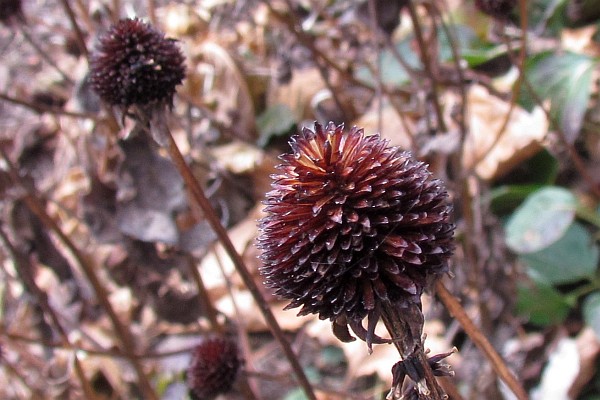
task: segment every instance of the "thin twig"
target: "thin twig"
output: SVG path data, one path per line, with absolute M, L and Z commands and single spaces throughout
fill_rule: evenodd
M 519 400 L 528 400 L 528 394 L 510 370 L 482 332 L 475 325 L 469 317 L 464 309 L 452 294 L 450 293 L 441 280 L 438 280 L 435 286 L 436 294 L 454 318 L 456 318 L 472 341 L 489 360 L 493 368 L 498 375 L 507 385 Z
M 315 62 L 321 76 L 331 95 L 333 100 L 341 114 L 344 121 L 349 121 L 350 114 L 349 113 L 339 97 L 338 91 L 332 85 L 328 76 L 327 66 L 323 64 L 323 60 L 315 57 Z M 293 17 L 292 24 L 293 32 L 300 33 L 302 32 L 302 28 L 296 17 L 296 15 L 294 11 L 294 7 L 290 0 L 285 0 L 290 12 Z M 310 48 L 315 48 L 315 46 L 311 44 Z M 306 35 L 307 42 L 309 38 Z
M 158 23 L 156 13 L 156 4 L 155 0 L 147 0 L 147 7 L 148 17 L 150 21 L 153 25 L 158 26 Z
M 420 51 L 421 59 L 425 73 L 427 74 L 431 84 L 431 98 L 437 118 L 438 122 L 437 128 L 442 132 L 446 132 L 447 128 L 444 120 L 443 111 L 440 103 L 437 79 L 432 67 L 433 65 L 429 53 L 429 47 L 425 42 L 419 17 L 417 13 L 415 5 L 413 1 L 408 1 L 408 9 L 413 24 L 414 32 Z
M 100 121 L 97 114 L 86 113 L 82 113 L 64 110 L 59 108 L 53 107 L 44 106 L 40 104 L 35 104 L 30 102 L 26 100 L 17 98 L 4 93 L 0 93 L 0 99 L 29 109 L 37 113 L 49 113 L 57 115 L 62 115 L 77 118 L 85 119 L 89 119 L 93 120 L 97 122 Z
M 317 400 L 313 389 L 297 358 L 270 308 L 253 279 L 244 262 L 231 241 L 226 230 L 221 223 L 220 219 L 212 207 L 201 186 L 197 181 L 182 155 L 170 131 L 165 127 L 168 142 L 167 150 L 176 167 L 184 179 L 193 197 L 204 213 L 206 219 L 219 239 L 220 242 L 231 259 L 239 275 L 253 297 L 275 338 L 279 343 L 290 363 L 299 383 L 310 400 Z
M 461 136 L 464 140 L 467 134 L 467 99 L 465 74 L 461 65 L 461 57 L 456 36 L 452 29 L 445 22 L 441 11 L 437 8 L 437 4 L 434 2 L 430 2 L 429 7 L 434 13 L 433 17 L 434 21 L 437 18 L 448 40 L 452 54 L 454 66 L 457 73 L 459 83 L 458 88 L 461 97 L 460 110 L 459 125 L 461 132 Z M 447 14 L 452 25 L 457 26 L 452 21 L 452 13 L 448 12 Z M 443 2 L 443 3 L 447 6 L 447 2 Z
M 60 0 L 64 10 L 67 14 L 69 20 L 71 24 L 72 28 L 75 33 L 78 44 L 83 55 L 87 58 L 89 57 L 89 53 L 85 42 L 84 35 L 79 26 L 76 19 L 75 14 L 69 3 L 69 0 Z
M 190 256 L 188 256 L 186 262 L 191 275 L 196 285 L 201 307 L 206 314 L 213 330 L 218 333 L 223 333 L 223 328 L 218 321 L 218 313 L 213 304 L 209 296 L 201 275 L 198 270 L 195 260 Z
M 0 335 L 10 340 L 36 344 L 41 345 L 47 348 L 54 348 L 67 350 L 71 349 L 75 351 L 86 353 L 88 355 L 99 357 L 118 358 L 126 358 L 128 357 L 119 350 L 104 349 L 106 350 L 91 349 L 80 345 L 72 344 L 68 348 L 61 342 L 50 341 L 43 338 L 23 336 L 24 335 L 4 331 L 4 328 L 0 327 Z M 135 358 L 144 359 L 156 359 L 170 357 L 184 354 L 188 354 L 193 351 L 196 345 L 192 345 L 173 350 L 157 353 L 148 352 L 143 354 L 137 354 Z
M 475 168 L 477 165 L 488 153 L 492 149 L 497 145 L 504 134 L 507 127 L 510 122 L 512 114 L 517 105 L 517 102 L 525 76 L 525 69 L 527 42 L 527 32 L 528 24 L 526 4 L 524 5 L 520 3 L 521 27 L 521 46 L 517 60 L 513 60 L 513 51 L 510 39 L 507 35 L 503 35 L 506 47 L 507 54 L 512 61 L 516 63 L 519 74 L 513 86 L 511 93 L 509 108 L 499 129 L 493 137 L 494 139 L 491 144 L 487 146 L 489 150 L 481 153 L 472 164 L 471 168 Z M 505 28 L 506 20 L 500 20 L 501 28 Z
M 20 31 L 26 40 L 42 58 L 43 60 L 53 68 L 62 76 L 64 80 L 68 82 L 69 84 L 74 85 L 75 83 L 56 63 L 47 53 L 44 49 L 40 47 L 27 30 L 27 26 L 19 23 Z

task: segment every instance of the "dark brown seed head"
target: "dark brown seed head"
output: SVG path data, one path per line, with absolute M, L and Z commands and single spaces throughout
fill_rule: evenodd
M 506 19 L 510 14 L 513 10 L 517 3 L 517 0 L 475 0 L 475 4 L 478 9 L 482 12 L 491 16 L 495 18 L 502 19 Z
M 238 352 L 237 345 L 230 339 L 221 337 L 208 338 L 198 345 L 194 351 L 190 365 L 187 372 L 187 385 L 194 398 L 198 400 L 207 400 L 212 399 L 218 395 L 230 391 L 235 381 L 241 362 Z
M 336 126 L 331 122 L 326 128 L 317 123 L 314 132 L 307 128 L 291 140 L 292 153 L 281 156 L 282 163 L 265 201 L 267 216 L 260 221 L 259 247 L 263 250 L 261 272 L 265 276 L 267 285 L 275 289 L 275 293 L 291 301 L 287 308 L 302 307 L 298 315 L 314 313 L 323 319 L 352 324 L 363 320 L 366 316 L 378 318 L 377 309 L 385 303 L 400 306 L 420 303 L 420 297 L 429 278 L 447 271 L 447 261 L 453 250 L 453 224 L 449 221 L 451 209 L 443 183 L 433 178 L 425 164 L 416 160 L 408 153 L 391 146 L 378 135 L 365 136 L 363 130 L 355 127 L 345 134 L 343 126 Z
M 17 22 L 24 23 L 24 15 L 22 9 L 22 0 L 0 0 L 0 23 L 6 25 L 10 25 Z
M 93 88 L 104 101 L 112 105 L 128 107 L 135 104 L 142 105 L 154 102 L 164 102 L 170 105 L 172 101 L 177 85 L 181 84 L 185 76 L 184 57 L 174 40 L 165 38 L 163 33 L 157 30 L 150 25 L 137 19 L 123 19 L 111 27 L 106 34 L 100 38 L 98 49 L 91 59 L 91 70 L 90 79 Z

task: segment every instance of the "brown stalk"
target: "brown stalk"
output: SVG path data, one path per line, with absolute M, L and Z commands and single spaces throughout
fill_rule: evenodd
M 287 358 L 306 396 L 311 400 L 317 400 L 313 389 L 298 360 L 269 306 L 260 291 L 244 262 L 231 241 L 226 230 L 221 223 L 220 219 L 212 207 L 201 186 L 198 182 L 187 164 L 166 124 L 160 124 L 161 132 L 157 135 L 162 138 L 166 136 L 167 141 L 166 145 L 169 155 L 182 176 L 194 199 L 203 211 L 205 217 L 211 226 L 225 250 L 228 254 L 241 278 L 253 297 L 275 338 L 279 343 Z
M 489 360 L 494 370 L 515 395 L 518 400 L 528 400 L 527 393 L 520 383 L 506 365 L 500 356 L 479 328 L 477 328 L 464 309 L 452 294 L 450 293 L 441 280 L 438 280 L 435 286 L 436 294 L 451 314 L 460 324 L 470 338 L 479 349 Z
M 296 29 L 296 25 L 295 21 L 275 9 L 272 4 L 272 0 L 263 0 L 269 11 L 276 19 L 283 23 L 290 32 L 294 34 L 299 43 L 310 51 L 313 55 L 315 59 L 319 59 L 328 67 L 340 74 L 345 81 L 357 86 L 365 89 L 375 93 L 375 89 L 368 84 L 356 78 L 345 68 L 339 65 L 329 57 L 315 45 L 314 41 L 310 35 L 301 30 Z M 384 93 L 389 96 L 399 95 L 412 96 L 412 92 L 398 88 L 391 89 L 384 87 Z
M 72 28 L 75 33 L 76 37 L 80 50 L 85 57 L 88 58 L 89 54 L 85 41 L 83 33 L 78 25 L 76 17 L 74 11 L 70 5 L 68 0 L 60 0 L 64 10 L 67 14 L 69 20 L 71 24 Z
M 69 111 L 54 107 L 49 107 L 32 103 L 26 100 L 14 97 L 9 95 L 5 93 L 0 93 L 0 99 L 29 109 L 37 113 L 49 113 L 57 115 L 62 115 L 72 117 L 74 118 L 89 119 L 96 121 L 100 121 L 96 114 L 85 113 L 81 113 Z
M 200 301 L 201 308 L 203 309 L 207 316 L 211 326 L 214 331 L 219 333 L 223 333 L 223 327 L 219 324 L 217 316 L 218 314 L 209 296 L 201 276 L 192 257 L 188 257 L 186 263 L 198 290 L 198 294 Z
M 59 226 L 47 213 L 39 198 L 32 194 L 29 188 L 21 182 L 18 173 L 3 149 L 0 153 L 9 168 L 9 174 L 14 185 L 23 189 L 24 193 L 22 199 L 26 206 L 37 216 L 48 231 L 53 232 L 74 257 L 93 289 L 100 304 L 107 313 L 112 323 L 118 338 L 121 343 L 121 348 L 135 370 L 138 376 L 138 382 L 143 393 L 146 399 L 153 400 L 157 400 L 158 397 L 146 375 L 140 362 L 135 355 L 135 341 L 129 329 L 121 322 L 108 298 L 109 294 L 107 290 L 101 282 L 93 266 L 88 262 L 86 258 Z
M 431 98 L 438 121 L 438 129 L 442 132 L 446 132 L 447 128 L 444 120 L 442 108 L 439 101 L 438 84 L 437 79 L 433 71 L 432 64 L 429 53 L 429 47 L 425 42 L 419 16 L 417 15 L 417 11 L 413 1 L 408 1 L 408 9 L 413 24 L 414 32 L 420 51 L 424 70 L 430 81 L 431 85 Z
M 509 123 L 517 102 L 525 76 L 524 65 L 525 67 L 527 44 L 527 30 L 528 24 L 526 2 L 520 0 L 521 36 L 521 46 L 517 60 L 512 61 L 516 63 L 519 74 L 513 86 L 509 108 L 498 132 L 493 136 L 494 138 L 493 142 L 488 147 L 488 151 L 494 148 L 500 140 L 506 129 Z M 510 39 L 503 34 L 507 48 L 507 53 L 511 59 L 512 57 L 512 48 Z M 473 164 L 473 168 L 486 156 L 487 152 L 482 152 Z M 501 30 L 505 27 L 506 21 L 498 21 L 501 25 Z
M 72 85 L 76 84 L 56 63 L 44 49 L 40 47 L 27 30 L 27 27 L 19 23 L 20 31 L 25 39 L 34 49 L 38 53 L 42 59 L 58 72 L 66 82 L 68 82 Z

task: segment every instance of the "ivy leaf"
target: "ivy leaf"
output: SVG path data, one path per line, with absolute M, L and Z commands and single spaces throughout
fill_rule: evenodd
M 261 115 L 256 118 L 256 123 L 260 134 L 257 145 L 263 147 L 268 143 L 271 138 L 288 133 L 296 124 L 296 118 L 293 112 L 287 105 L 281 104 L 276 104 L 266 109 Z
M 526 74 L 531 86 L 538 96 L 543 99 L 549 99 L 551 103 L 550 113 L 565 134 L 568 141 L 572 143 L 577 137 L 581 128 L 590 97 L 593 80 L 593 73 L 598 64 L 598 59 L 593 58 L 586 55 L 569 52 L 557 54 L 547 52 L 533 58 L 526 66 Z
M 585 322 L 592 328 L 599 340 L 600 340 L 600 291 L 596 291 L 587 296 L 584 301 L 583 306 L 583 314 Z
M 567 315 L 571 307 L 566 298 L 560 294 L 557 290 L 552 287 L 543 284 L 531 286 L 520 284 L 517 289 L 517 301 L 516 305 L 518 313 L 527 317 L 530 323 L 542 326 L 550 325 L 562 322 Z
M 521 255 L 520 259 L 527 265 L 529 275 L 536 281 L 554 285 L 575 282 L 592 277 L 596 270 L 599 258 L 599 250 L 585 227 L 578 223 L 573 223 L 563 237 L 548 247 L 538 252 Z
M 577 203 L 575 196 L 569 191 L 563 188 L 551 186 L 547 186 L 533 193 L 523 203 L 513 214 L 508 221 L 506 227 L 506 242 L 509 248 L 520 254 L 536 252 L 547 247 L 562 237 L 574 220 Z

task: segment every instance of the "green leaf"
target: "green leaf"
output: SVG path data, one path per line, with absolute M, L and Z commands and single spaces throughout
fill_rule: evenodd
M 531 287 L 528 285 L 520 284 L 517 289 L 517 302 L 516 307 L 519 314 L 527 317 L 530 323 L 537 325 L 544 326 L 560 323 L 565 319 L 571 307 L 567 300 L 556 290 L 550 286 L 544 285 L 534 285 Z
M 491 210 L 497 215 L 502 215 L 513 210 L 517 207 L 530 195 L 544 186 L 539 184 L 527 184 L 523 185 L 503 185 L 491 190 L 489 197 Z
M 583 314 L 585 322 L 592 328 L 599 340 L 600 340 L 600 290 L 592 293 L 586 297 L 583 303 Z
M 293 112 L 287 105 L 281 104 L 276 104 L 266 109 L 261 115 L 256 118 L 256 121 L 260 136 L 258 142 L 259 146 L 264 147 L 272 137 L 288 133 L 296 124 L 296 118 Z
M 577 137 L 581 128 L 590 97 L 593 80 L 593 73 L 598 64 L 598 60 L 585 55 L 568 52 L 558 54 L 546 53 L 534 58 L 526 67 L 526 75 L 533 89 L 540 98 L 550 100 L 551 104 L 550 114 L 557 121 L 571 144 Z
M 409 77 L 408 73 L 404 67 L 399 61 L 392 51 L 387 49 L 379 52 L 379 60 L 381 79 L 383 84 L 393 86 L 400 86 L 409 81 Z M 419 69 L 421 65 L 418 55 L 413 50 L 411 46 L 412 36 L 402 40 L 395 45 L 396 52 L 399 53 L 408 66 L 412 68 Z M 368 84 L 375 86 L 377 82 L 371 71 L 368 67 L 359 67 L 356 72 L 356 78 L 363 81 Z
M 293 390 L 287 394 L 284 398 L 284 400 L 306 400 L 308 399 L 303 390 L 299 388 Z
M 513 214 L 508 221 L 506 227 L 506 244 L 514 251 L 518 253 L 530 253 L 538 251 L 546 247 L 560 239 L 574 220 L 577 201 L 574 195 L 564 188 L 549 186 L 537 191 L 528 197 L 525 201 Z
M 599 249 L 594 243 L 588 230 L 579 223 L 573 223 L 563 237 L 548 247 L 538 252 L 521 255 L 520 259 L 528 268 L 528 274 L 536 281 L 555 285 L 574 282 L 584 279 L 589 279 L 594 275 L 597 268 L 599 256 Z

